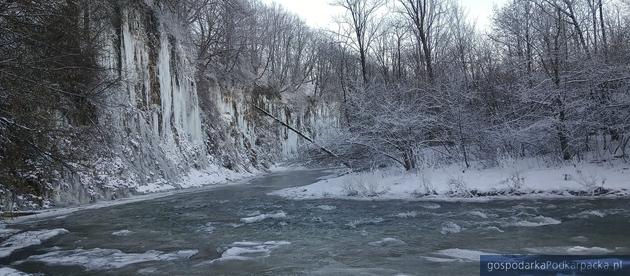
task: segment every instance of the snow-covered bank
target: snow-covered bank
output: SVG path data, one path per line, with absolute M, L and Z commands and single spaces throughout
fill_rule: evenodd
M 27 221 L 60 217 L 79 211 L 97 209 L 127 204 L 160 198 L 180 193 L 193 191 L 196 187 L 204 189 L 212 187 L 220 187 L 230 185 L 244 184 L 247 180 L 257 176 L 263 175 L 266 172 L 260 171 L 253 173 L 238 173 L 224 169 L 222 170 L 204 171 L 194 170 L 190 172 L 188 176 L 178 183 L 154 183 L 147 186 L 143 186 L 138 189 L 139 194 L 129 197 L 108 201 L 101 201 L 94 203 L 70 207 L 48 209 L 33 211 L 34 214 L 7 219 L 3 222 L 10 224 L 18 224 Z
M 243 172 L 241 173 L 230 170 L 214 165 L 209 165 L 211 167 L 203 170 L 191 170 L 188 175 L 182 178 L 182 180 L 177 183 L 158 182 L 150 183 L 147 185 L 138 187 L 136 191 L 144 194 L 149 193 L 162 192 L 181 189 L 197 188 L 205 186 L 214 185 L 242 179 L 262 174 L 262 171 L 256 171 L 251 173 Z
M 522 160 L 510 166 L 492 168 L 464 169 L 456 165 L 435 169 L 426 169 L 420 172 L 410 173 L 398 170 L 385 170 L 347 174 L 336 178 L 325 179 L 311 185 L 280 190 L 270 194 L 292 199 L 320 199 L 327 198 L 373 200 L 403 199 L 408 200 L 457 200 L 525 197 L 563 197 L 586 196 L 630 196 L 630 164 L 621 162 L 613 164 L 596 164 L 590 163 L 568 164 L 548 167 L 539 165 L 536 160 Z

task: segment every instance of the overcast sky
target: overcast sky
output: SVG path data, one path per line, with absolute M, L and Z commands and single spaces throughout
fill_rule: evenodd
M 339 8 L 329 5 L 334 0 L 263 0 L 263 2 L 268 3 L 276 2 L 283 6 L 288 10 L 298 15 L 306 21 L 311 27 L 332 28 L 334 25 L 334 17 L 342 12 Z M 500 6 L 506 3 L 509 0 L 460 0 L 460 3 L 467 9 L 470 20 L 476 20 L 477 26 L 480 30 L 485 30 L 489 25 L 492 12 L 495 5 Z

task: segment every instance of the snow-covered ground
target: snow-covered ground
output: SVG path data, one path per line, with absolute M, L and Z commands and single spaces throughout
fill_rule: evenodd
M 491 168 L 464 169 L 458 165 L 426 170 L 410 173 L 395 169 L 346 174 L 335 178 L 325 179 L 311 185 L 280 190 L 270 194 L 292 199 L 318 199 L 327 198 L 373 200 L 402 199 L 411 200 L 443 200 L 482 199 L 508 197 L 559 197 L 582 196 L 630 196 L 630 164 L 621 162 L 599 164 L 587 163 L 567 164 L 551 166 L 542 165 L 539 160 L 528 159 L 524 160 L 505 162 L 502 166 Z

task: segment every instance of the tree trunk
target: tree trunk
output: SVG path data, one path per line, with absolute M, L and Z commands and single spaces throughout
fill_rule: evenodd
M 406 149 L 403 155 L 404 165 L 403 163 L 404 168 L 408 171 L 410 171 L 416 168 L 415 156 L 413 150 L 409 148 L 407 149 Z
M 601 47 L 602 47 L 605 59 L 607 61 L 608 56 L 607 41 L 605 23 L 603 15 L 603 7 L 602 0 L 599 0 L 600 24 L 601 23 L 600 29 L 602 36 Z

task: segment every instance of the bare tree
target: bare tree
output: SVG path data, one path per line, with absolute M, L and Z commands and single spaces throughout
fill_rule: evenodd
M 346 12 L 346 16 L 342 22 L 342 24 L 349 26 L 351 30 L 348 32 L 352 33 L 356 49 L 360 57 L 361 71 L 364 84 L 369 82 L 367 67 L 368 51 L 374 39 L 380 24 L 380 20 L 377 18 L 379 9 L 385 4 L 385 0 L 337 0 L 334 4 L 343 8 Z
M 440 33 L 446 29 L 439 25 L 443 23 L 443 19 L 446 15 L 447 6 L 445 1 L 441 0 L 398 0 L 402 6 L 403 12 L 412 25 L 417 44 L 421 50 L 428 81 L 433 83 L 434 77 L 434 50 L 438 45 Z

